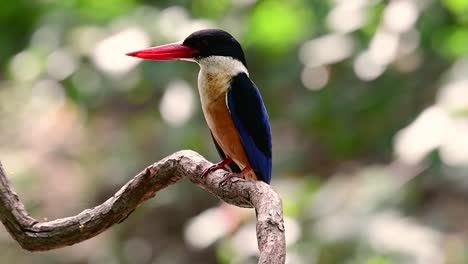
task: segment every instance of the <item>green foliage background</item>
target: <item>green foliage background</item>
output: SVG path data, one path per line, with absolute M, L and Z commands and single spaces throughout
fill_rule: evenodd
M 133 50 L 143 48 L 137 45 L 145 42 L 131 37 L 144 37 L 149 46 L 180 40 L 192 31 L 203 27 L 218 27 L 230 32 L 243 44 L 252 78 L 260 88 L 270 114 L 274 138 L 274 169 L 272 186 L 283 196 L 288 238 L 288 263 L 346 263 L 373 264 L 408 263 L 467 263 L 468 160 L 458 153 L 468 153 L 468 134 L 458 133 L 468 122 L 468 0 L 418 1 L 357 1 L 345 7 L 361 14 L 362 21 L 350 30 L 334 28 L 332 22 L 347 26 L 347 15 L 332 19 L 332 12 L 346 1 L 267 0 L 173 1 L 116 0 L 18 0 L 0 2 L 0 158 L 20 196 L 34 217 L 52 219 L 72 215 L 104 201 L 144 166 L 180 149 L 193 149 L 213 161 L 218 159 L 199 106 L 196 88 L 198 66 L 184 62 L 145 62 L 132 66 L 121 50 L 104 50 L 120 71 L 99 64 L 98 45 L 123 32 L 134 32 L 121 40 Z M 254 212 L 228 207 L 185 181 L 173 186 L 143 205 L 123 223 L 86 242 L 66 248 L 42 253 L 31 253 L 21 250 L 4 229 L 0 228 L 0 263 L 256 263 L 256 242 L 252 227 Z M 358 61 L 367 50 L 386 55 L 392 47 L 385 45 L 375 49 L 372 44 L 381 30 L 398 37 L 399 49 L 388 62 L 375 66 L 366 61 L 361 68 L 368 72 L 382 66 L 381 72 L 369 78 L 360 76 Z M 184 120 L 175 122 L 164 114 L 164 103 L 174 79 L 192 87 L 188 96 L 180 97 L 179 106 L 169 99 L 169 110 L 173 111 L 192 103 Z M 389 16 L 391 4 L 410 4 L 416 17 L 410 29 L 395 34 L 385 21 L 404 22 L 405 13 Z M 345 46 L 326 45 L 311 59 L 306 55 L 323 36 L 345 36 L 351 42 L 339 42 Z M 427 125 L 407 141 L 399 141 L 423 114 L 428 112 Z M 457 87 L 454 107 L 443 100 L 444 91 L 456 83 Z M 317 59 L 338 54 L 348 48 L 350 53 L 331 62 Z M 217 239 L 210 241 L 211 230 L 225 230 Z M 405 41 L 412 38 L 414 47 L 405 52 Z M 192 232 L 188 232 L 193 223 L 202 223 Z

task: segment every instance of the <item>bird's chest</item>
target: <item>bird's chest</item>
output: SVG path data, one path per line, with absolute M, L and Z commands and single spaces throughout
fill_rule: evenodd
M 199 90 L 203 112 L 208 125 L 216 141 L 223 150 L 226 155 L 231 158 L 243 169 L 248 163 L 244 150 L 241 143 L 239 135 L 232 118 L 226 102 L 226 93 L 229 86 L 230 78 L 226 78 L 207 75 L 202 76 L 200 72 L 199 81 Z
M 221 97 L 225 99 L 226 92 L 229 87 L 230 78 L 224 74 L 216 72 L 210 72 L 202 70 L 199 74 L 198 81 L 198 85 L 202 106 L 207 105 L 219 100 Z
M 201 71 L 198 80 L 198 85 L 201 103 L 204 115 L 210 129 L 215 133 L 223 129 L 227 129 L 226 125 L 229 125 L 232 121 L 226 102 L 226 95 L 230 79 L 219 74 L 209 73 Z

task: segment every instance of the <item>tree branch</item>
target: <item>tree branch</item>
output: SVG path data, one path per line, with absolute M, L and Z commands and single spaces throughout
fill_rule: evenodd
M 116 223 L 123 221 L 144 201 L 154 196 L 159 191 L 185 177 L 191 180 L 195 184 L 228 203 L 242 207 L 254 207 L 257 213 L 257 236 L 260 253 L 259 263 L 285 263 L 285 241 L 281 199 L 279 195 L 266 183 L 259 181 L 248 181 L 236 178 L 231 179 L 222 184 L 224 171 L 217 171 L 203 178 L 199 177 L 203 170 L 212 164 L 197 153 L 186 149 L 173 154 L 149 166 L 132 179 L 110 198 L 102 204 L 90 209 L 85 210 L 77 215 L 46 222 L 41 222 L 29 216 L 17 195 L 12 189 L 0 162 L 0 219 L 14 239 L 25 249 L 32 251 L 40 251 L 63 247 L 83 241 L 99 234 Z

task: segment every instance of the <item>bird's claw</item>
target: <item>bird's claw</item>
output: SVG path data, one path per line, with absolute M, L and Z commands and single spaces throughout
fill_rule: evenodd
M 217 171 L 215 170 L 222 169 L 216 166 L 218 164 L 214 164 L 214 165 L 209 167 L 202 172 L 201 177 L 203 178 L 212 172 Z
M 202 178 L 215 171 L 219 169 L 225 169 L 225 166 L 231 163 L 233 161 L 229 159 L 225 160 L 224 160 L 218 163 L 214 164 L 206 169 L 205 169 L 201 175 Z
M 236 178 L 245 179 L 244 175 L 241 173 L 236 173 L 228 172 L 224 174 L 224 178 L 220 183 L 220 185 L 224 185 L 227 181 L 233 178 Z

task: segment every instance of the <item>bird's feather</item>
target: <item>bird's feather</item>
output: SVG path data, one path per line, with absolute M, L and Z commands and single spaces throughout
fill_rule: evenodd
M 218 143 L 213 135 L 212 131 L 211 133 L 212 139 L 215 145 L 217 151 L 222 160 L 226 160 L 226 155 L 223 150 Z M 239 167 L 236 163 L 233 162 L 228 165 L 228 166 L 232 172 L 238 173 L 242 172 L 241 171 Z
M 257 176 L 264 182 L 269 183 L 271 179 L 272 155 L 271 133 L 268 115 L 261 96 L 258 89 L 245 73 L 240 73 L 233 77 L 229 88 L 227 92 L 226 102 L 232 118 L 239 135 L 250 164 Z

